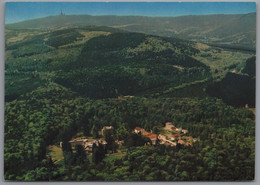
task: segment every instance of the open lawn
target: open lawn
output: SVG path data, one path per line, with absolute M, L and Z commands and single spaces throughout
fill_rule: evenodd
M 126 154 L 127 153 L 116 153 L 111 155 L 110 155 L 104 158 L 104 161 L 109 162 L 114 160 L 123 158 Z
M 51 157 L 53 161 L 57 161 L 63 159 L 63 153 L 61 148 L 56 146 L 57 145 L 52 145 L 48 146 L 48 155 L 51 156 Z
M 209 46 L 201 43 L 198 43 L 194 46 L 198 49 L 200 49 L 200 53 L 195 56 L 194 58 L 207 65 L 210 66 L 211 69 L 213 73 L 213 77 L 223 77 L 227 72 L 236 71 L 236 73 L 240 73 L 240 72 L 243 68 L 247 59 L 253 56 L 254 56 L 255 53 L 249 52 L 244 52 L 219 48 Z

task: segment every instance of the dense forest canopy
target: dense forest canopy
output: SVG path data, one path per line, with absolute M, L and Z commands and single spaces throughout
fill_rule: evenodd
M 100 180 L 111 181 L 120 180 L 135 181 L 228 180 L 254 180 L 255 134 L 255 52 L 238 51 L 175 38 L 164 37 L 141 33 L 135 33 L 104 26 L 78 26 L 76 27 L 32 30 L 6 29 L 5 101 L 5 120 L 4 175 L 6 180 L 31 181 L 63 180 L 90 181 Z M 177 144 L 175 147 L 158 144 L 152 145 L 151 139 L 132 132 L 137 126 L 155 134 L 160 134 L 166 122 L 171 122 L 177 127 L 185 128 L 189 132 L 184 136 L 197 139 L 190 145 Z M 103 140 L 108 144 L 94 143 L 90 154 L 86 153 L 81 145 L 71 146 L 70 141 L 78 137 Z M 50 147 L 55 147 L 60 156 L 51 154 Z M 113 129 L 100 133 L 105 126 L 112 126 Z M 246 103 L 250 108 L 244 108 Z

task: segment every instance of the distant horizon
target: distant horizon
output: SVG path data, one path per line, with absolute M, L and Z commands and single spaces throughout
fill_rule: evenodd
M 5 24 L 11 24 L 35 19 L 42 18 L 59 15 L 61 10 L 67 15 L 79 15 L 102 16 L 133 16 L 156 17 L 178 17 L 182 16 L 203 15 L 218 15 L 222 14 L 226 15 L 243 14 L 256 13 L 256 2 L 181 2 L 183 3 L 175 2 L 104 2 L 6 2 L 6 11 Z
M 163 17 L 167 18 L 171 17 L 173 18 L 189 16 L 199 16 L 216 15 L 243 15 L 257 13 L 255 12 L 244 13 L 236 14 L 238 13 L 229 14 L 225 13 L 219 14 L 201 14 L 193 15 L 189 14 L 189 15 L 171 16 L 152 16 L 136 15 L 112 15 L 114 14 L 109 15 L 103 14 L 105 15 L 99 15 L 83 14 L 67 14 L 63 12 L 64 14 L 64 16 L 117 16 L 122 17 L 126 16 L 141 17 L 149 17 L 154 18 L 156 17 L 165 18 Z M 58 15 L 48 15 L 43 17 L 39 17 L 25 20 L 11 23 L 5 23 L 6 25 L 10 24 L 14 24 L 23 22 L 37 19 L 41 19 L 45 18 L 50 17 L 60 16 L 60 14 L 56 14 Z

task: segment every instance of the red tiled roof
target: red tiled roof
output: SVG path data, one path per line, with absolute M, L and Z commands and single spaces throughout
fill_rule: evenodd
M 144 132 L 141 134 L 151 139 L 153 138 L 157 138 L 157 134 L 155 134 L 148 132 L 144 131 L 146 132 Z
M 135 130 L 142 130 L 142 128 L 138 127 L 136 127 Z
M 174 134 L 173 137 L 180 137 L 180 134 Z
M 144 131 L 142 134 L 142 135 L 147 136 L 151 134 L 151 133 Z
M 153 138 L 157 138 L 157 135 L 155 134 L 151 134 L 146 137 Z
M 176 127 L 171 127 L 172 130 L 176 130 Z

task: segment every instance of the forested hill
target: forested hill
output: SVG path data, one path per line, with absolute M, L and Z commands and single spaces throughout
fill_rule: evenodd
M 14 84 L 6 87 L 6 100 L 10 101 L 50 81 L 60 84 L 84 96 L 92 98 L 111 98 L 123 95 L 134 95 L 139 93 L 152 95 L 151 90 L 155 93 L 163 90 L 163 88 L 175 87 L 184 83 L 189 83 L 194 81 L 207 79 L 210 75 L 210 67 L 191 57 L 199 52 L 195 43 L 171 38 L 167 38 L 137 33 L 119 32 L 115 29 L 89 26 L 89 27 L 63 29 L 50 32 L 43 32 L 42 34 L 29 37 L 17 42 L 10 42 L 9 35 L 16 34 L 25 34 L 10 31 L 7 35 L 7 46 L 6 46 L 8 58 L 6 62 L 6 81 Z M 23 85 L 31 82 L 30 88 Z M 27 34 L 35 34 L 33 31 Z
M 232 72 L 227 73 L 227 75 L 219 82 L 215 82 L 207 87 L 207 91 L 210 95 L 224 99 L 223 100 L 223 101 L 234 106 L 243 106 L 247 104 L 251 106 L 255 107 L 255 105 L 256 87 L 255 89 L 256 80 L 255 76 L 256 56 L 249 58 L 246 62 L 244 69 L 241 71 L 244 75 L 234 73 L 234 71 Z
M 61 28 L 47 31 L 45 30 L 38 31 L 32 30 L 6 30 L 6 92 L 5 97 L 8 102 L 13 100 L 49 82 L 54 82 L 72 90 L 80 95 L 91 98 L 114 98 L 118 96 L 129 95 L 152 97 L 157 97 L 161 96 L 166 97 L 207 97 L 205 88 L 211 78 L 223 78 L 228 72 L 237 71 L 237 73 L 243 73 L 243 69 L 248 58 L 253 56 L 253 54 L 226 50 L 212 47 L 202 44 L 169 37 L 163 37 L 139 33 L 133 33 L 103 26 L 85 26 L 77 28 Z M 254 101 L 253 95 L 245 99 L 245 102 L 250 103 Z M 237 104 L 243 106 L 244 101 Z M 240 91 L 236 92 L 241 95 Z
M 256 37 L 256 13 L 250 13 L 248 14 L 224 15 L 207 15 L 191 16 L 169 17 L 154 17 L 132 16 L 102 16 L 80 15 L 53 16 L 37 19 L 11 24 L 7 24 L 5 28 L 12 29 L 32 29 L 45 28 L 45 29 L 61 27 L 82 26 L 87 25 L 110 26 L 134 32 L 138 32 L 170 37 L 175 37 L 207 43 L 247 49 L 255 49 Z

